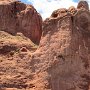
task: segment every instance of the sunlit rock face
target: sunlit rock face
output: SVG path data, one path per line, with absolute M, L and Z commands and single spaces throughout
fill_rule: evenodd
M 34 56 L 35 56 L 32 60 L 36 61 L 35 62 L 35 72 L 39 73 L 37 74 L 38 78 L 40 78 L 41 82 L 40 87 L 38 86 L 36 87 L 40 88 L 35 90 L 40 90 L 79 90 L 89 90 L 90 82 L 90 72 L 89 74 L 90 68 L 90 14 L 87 2 L 83 1 L 82 1 L 78 4 L 77 8 L 71 7 L 68 9 L 64 9 L 66 8 L 59 9 L 53 12 L 50 18 L 47 18 L 43 23 L 43 33 L 38 50 L 35 52 Z
M 0 66 L 1 76 L 3 77 L 0 77 L 2 82 L 0 82 L 0 89 L 5 88 L 5 90 L 11 89 L 11 90 L 15 89 L 16 90 L 62 90 L 90 90 L 90 13 L 89 11 L 87 2 L 83 1 L 82 1 L 78 4 L 77 8 L 74 7 L 70 7 L 69 9 L 62 8 L 55 11 L 51 14 L 51 16 L 44 21 L 42 27 L 42 35 L 39 46 L 36 51 L 32 52 L 30 52 L 34 49 L 32 47 L 31 51 L 26 47 L 22 47 L 18 53 L 15 53 L 12 57 L 7 54 L 1 58 L 5 58 L 5 60 L 1 61 Z M 18 26 L 20 29 L 17 28 L 18 31 L 22 29 L 22 31 L 25 36 L 27 34 L 23 31 L 27 29 L 23 26 L 26 24 L 26 28 L 29 21 L 28 17 L 29 13 L 32 13 L 30 17 L 33 15 L 32 6 L 27 6 L 27 8 L 19 13 L 17 15 L 19 24 Z M 11 33 L 12 30 L 7 29 L 5 30 L 9 30 L 7 32 Z M 35 20 L 31 22 L 31 25 L 33 25 L 33 22 L 37 20 Z M 23 7 L 26 7 L 25 3 Z M 31 9 L 31 12 L 27 11 Z M 35 28 L 34 26 L 31 28 Z M 10 47 L 11 51 L 12 47 Z
M 27 5 L 19 1 L 15 0 L 4 0 L 0 1 L 0 30 L 5 31 L 9 33 L 14 35 L 18 32 L 19 32 L 23 33 L 26 37 L 30 38 L 34 43 L 39 44 L 42 32 L 42 19 L 41 17 L 34 8 L 33 6 L 29 5 Z

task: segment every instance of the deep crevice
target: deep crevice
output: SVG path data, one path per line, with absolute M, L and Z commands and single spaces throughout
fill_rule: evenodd
M 59 59 L 63 59 L 63 61 L 65 61 L 65 57 L 64 59 L 63 55 L 58 55 L 57 58 Z

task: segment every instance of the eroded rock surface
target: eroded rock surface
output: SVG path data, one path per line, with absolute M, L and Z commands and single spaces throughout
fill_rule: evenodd
M 89 90 L 90 88 L 90 48 L 90 24 L 90 12 L 86 9 L 82 8 L 84 7 L 78 9 L 73 7 L 72 7 L 67 10 L 68 9 L 59 9 L 53 12 L 50 18 L 47 18 L 43 23 L 43 33 L 38 50 L 35 52 L 34 56 L 35 57 L 31 60 L 34 61 L 35 68 L 34 72 L 37 72 L 37 77 L 40 79 L 36 82 L 40 81 L 41 82 L 39 86 L 36 83 L 36 87 L 39 87 L 34 90 Z M 84 2 L 81 1 L 79 4 Z M 83 6 L 87 4 L 88 5 L 86 2 Z M 86 7 L 88 7 L 87 5 Z
M 4 1 L 0 1 L 0 30 L 5 31 L 9 33 L 14 35 L 18 32 L 19 32 L 23 33 L 26 37 L 30 38 L 34 43 L 39 44 L 42 32 L 42 19 L 41 17 L 34 8 L 33 6 L 29 5 L 27 5 L 19 1 L 15 0 L 2 0 Z
M 20 49 L 20 52 L 14 54 L 13 57 L 6 55 L 2 55 L 1 59 L 0 68 L 0 76 L 1 74 L 0 85 L 1 89 L 5 88 L 3 89 L 7 90 L 9 89 L 14 90 L 12 89 L 19 90 L 90 90 L 90 24 L 90 12 L 86 9 L 83 8 L 83 6 L 87 5 L 86 7 L 88 7 L 88 5 L 86 2 L 85 4 L 83 4 L 82 8 L 77 8 L 71 7 L 68 9 L 59 9 L 53 12 L 50 18 L 47 18 L 43 23 L 43 32 L 41 40 L 38 48 L 35 52 L 31 53 L 25 48 Z M 82 1 L 78 4 L 83 3 L 84 3 L 84 1 Z M 24 50 L 26 52 L 21 52 Z M 5 57 L 5 61 L 4 59 Z
M 78 4 L 77 9 L 85 9 L 89 11 L 89 7 L 87 1 L 80 1 Z

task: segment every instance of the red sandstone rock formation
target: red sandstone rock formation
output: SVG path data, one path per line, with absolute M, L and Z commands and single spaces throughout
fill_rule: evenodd
M 50 18 L 47 18 L 43 23 L 43 32 L 42 37 L 40 42 L 39 47 L 34 53 L 32 53 L 27 50 L 27 52 L 22 52 L 14 53 L 14 55 L 13 56 L 3 55 L 2 56 L 0 60 L 0 86 L 1 89 L 6 90 L 10 89 L 13 90 L 39 90 L 90 90 L 90 24 L 90 13 L 84 6 L 88 7 L 88 5 L 86 2 L 82 1 L 79 3 L 80 7 L 78 9 L 73 7 L 69 8 L 68 10 L 66 9 L 59 9 L 53 12 Z M 80 4 L 80 3 L 82 3 L 82 7 Z M 4 59 L 5 57 L 5 61 Z
M 19 1 L 13 0 L 8 0 L 10 1 L 3 0 L 5 1 L 0 1 L 0 30 L 2 30 L 14 35 L 18 32 L 19 32 L 23 33 L 26 37 L 30 38 L 34 43 L 38 44 L 40 40 L 42 32 L 42 21 L 41 17 L 34 8 L 33 6 L 29 5 L 27 5 Z
M 86 2 L 85 5 L 83 0 L 83 3 L 82 0 L 79 4 L 78 6 L 79 6 L 81 2 L 82 4 L 82 8 L 76 9 L 73 7 L 74 8 L 69 8 L 69 10 L 65 9 L 59 9 L 53 12 L 50 18 L 47 18 L 43 23 L 43 33 L 38 50 L 35 53 L 33 57 L 32 62 L 34 62 L 34 68 L 35 68 L 34 72 L 37 73 L 36 80 L 37 79 L 36 86 L 37 88 L 34 90 L 90 90 L 90 25 L 89 27 L 90 21 L 90 12 L 85 8 L 83 6 L 87 5 L 88 4 Z M 39 83 L 37 86 L 37 82 L 40 82 L 40 86 Z M 89 6 L 85 6 L 87 7 Z M 37 78 L 38 77 L 38 80 Z

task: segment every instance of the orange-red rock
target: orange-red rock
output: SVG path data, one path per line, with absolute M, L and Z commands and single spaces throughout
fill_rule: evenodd
M 42 33 L 42 19 L 38 12 L 35 10 L 33 6 L 29 5 L 27 5 L 21 2 L 16 0 L 12 0 L 8 1 L 4 0 L 5 1 L 0 1 L 0 30 L 2 30 L 14 35 L 18 32 L 19 32 L 23 33 L 26 37 L 30 38 L 34 43 L 38 44 L 40 40 Z
M 23 53 L 19 52 L 14 54 L 12 57 L 7 54 L 6 55 L 0 54 L 0 88 L 3 89 L 3 88 L 7 90 L 10 88 L 11 89 L 20 90 L 89 90 L 90 88 L 90 13 L 88 10 L 80 8 L 71 8 L 67 9 L 59 9 L 53 12 L 53 14 L 43 22 L 43 31 L 39 46 L 35 52 L 31 53 L 31 52 L 27 47 L 28 51 L 28 52 Z M 85 2 L 80 1 L 83 3 Z M 87 4 L 82 4 L 85 5 Z
M 72 10 L 60 9 L 54 11 L 50 18 L 47 18 L 43 23 L 43 33 L 38 50 L 34 53 L 34 57 L 32 60 L 33 63 L 34 61 L 34 65 L 35 71 L 34 69 L 35 74 L 37 72 L 36 78 L 34 79 L 37 79 L 36 86 L 37 88 L 34 90 L 89 90 L 90 76 L 90 72 L 89 74 L 90 68 L 90 25 L 89 27 L 90 21 L 90 13 L 88 10 L 84 9 L 80 8 L 82 9 L 74 9 L 75 12 L 72 15 Z M 37 82 L 40 82 L 40 86 L 39 83 L 37 86 Z

